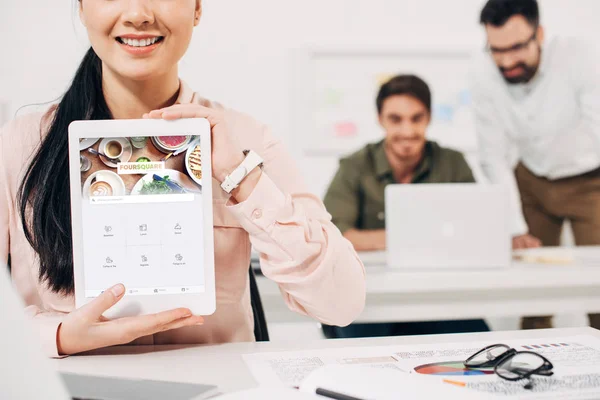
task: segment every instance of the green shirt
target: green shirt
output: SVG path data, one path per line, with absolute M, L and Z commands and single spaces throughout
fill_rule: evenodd
M 324 200 L 325 206 L 332 216 L 334 224 L 339 228 L 342 233 L 353 228 L 365 230 L 385 229 L 384 194 L 386 185 L 398 183 L 394 180 L 393 172 L 384 150 L 384 141 L 370 144 L 359 151 L 340 161 L 340 166 L 328 190 Z M 472 172 L 463 155 L 459 152 L 444 148 L 432 141 L 428 141 L 425 146 L 425 153 L 423 159 L 414 172 L 412 183 L 471 183 L 475 182 Z

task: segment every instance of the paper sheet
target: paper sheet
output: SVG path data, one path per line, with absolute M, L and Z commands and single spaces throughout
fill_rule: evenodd
M 492 343 L 480 342 L 467 345 L 461 344 L 450 344 L 423 346 L 417 349 L 397 351 L 393 354 L 398 360 L 400 368 L 414 374 L 427 375 L 459 384 L 463 384 L 465 389 L 507 398 L 546 399 L 560 398 L 565 399 L 581 399 L 600 398 L 600 340 L 590 336 L 575 336 L 563 338 L 548 338 L 536 340 L 510 340 L 502 342 L 519 351 L 533 351 L 543 355 L 554 364 L 553 377 L 535 377 L 533 390 L 524 389 L 524 382 L 509 382 L 499 378 L 491 370 L 475 371 L 464 370 L 460 364 L 465 359 L 476 351 Z
M 392 355 L 392 351 L 386 347 L 362 347 L 358 348 L 347 348 L 290 352 L 261 353 L 244 355 L 244 360 L 260 385 L 280 385 L 298 387 L 310 373 L 325 365 L 341 365 L 345 364 L 362 365 L 367 365 L 378 368 L 385 368 L 400 369 L 396 359 Z
M 494 343 L 486 342 L 433 344 L 429 345 L 361 347 L 287 352 L 263 353 L 245 355 L 244 359 L 259 384 L 266 385 L 300 386 L 301 382 L 313 371 L 324 365 L 364 365 L 376 368 L 389 368 L 421 376 L 429 376 L 430 380 L 452 382 L 446 384 L 454 386 L 458 385 L 467 391 L 500 398 L 553 399 L 587 399 L 600 398 L 600 340 L 591 336 L 573 336 L 528 340 L 509 340 L 500 342 L 521 351 L 534 351 L 542 354 L 554 364 L 554 377 L 535 377 L 533 390 L 524 389 L 524 382 L 508 382 L 498 377 L 491 371 L 467 371 L 461 365 L 463 361 L 478 350 Z

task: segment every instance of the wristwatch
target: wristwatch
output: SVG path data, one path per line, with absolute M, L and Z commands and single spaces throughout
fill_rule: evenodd
M 240 184 L 255 168 L 263 166 L 263 159 L 255 152 L 251 150 L 244 150 L 245 159 L 241 164 L 228 175 L 225 178 L 220 187 L 228 194 L 238 187 Z

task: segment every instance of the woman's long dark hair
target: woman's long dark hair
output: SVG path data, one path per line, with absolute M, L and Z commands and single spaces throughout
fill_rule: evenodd
M 73 293 L 74 288 L 73 271 L 73 261 L 68 150 L 68 125 L 75 120 L 92 120 L 113 118 L 104 98 L 102 87 L 102 62 L 91 47 L 84 57 L 69 87 L 52 116 L 52 122 L 46 134 L 42 133 L 42 142 L 26 171 L 18 193 L 20 215 L 26 237 L 38 256 L 40 265 L 39 280 L 45 283 L 55 292 L 65 294 Z

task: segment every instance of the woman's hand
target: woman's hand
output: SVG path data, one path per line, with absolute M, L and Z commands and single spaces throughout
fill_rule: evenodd
M 223 111 L 209 108 L 195 104 L 178 104 L 165 108 L 152 111 L 148 114 L 144 114 L 144 118 L 174 120 L 184 118 L 206 118 L 210 123 L 212 135 L 212 167 L 213 177 L 220 182 L 240 164 L 244 159 L 243 150 L 230 133 L 224 119 L 224 115 Z
M 226 124 L 223 111 L 206 107 L 196 104 L 177 104 L 172 106 L 157 110 L 152 111 L 148 114 L 144 114 L 143 118 L 174 120 L 184 118 L 206 118 L 209 122 L 211 127 L 212 147 L 212 173 L 214 178 L 220 183 L 224 181 L 225 177 L 229 174 L 243 162 L 244 158 L 243 150 L 230 132 Z M 231 195 L 236 201 L 241 202 L 247 199 L 252 192 L 260 177 L 261 173 L 260 169 L 255 169 L 242 182 L 238 188 L 232 191 Z
M 128 343 L 140 337 L 154 334 L 160 332 L 183 327 L 202 324 L 204 320 L 201 316 L 193 316 L 189 309 L 182 308 L 149 315 L 121 318 L 110 321 L 101 315 L 116 303 L 124 296 L 125 288 L 122 284 L 118 284 L 106 291 L 89 303 L 67 315 L 60 326 L 57 335 L 57 343 L 59 355 L 68 355 L 110 346 Z

